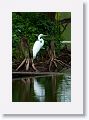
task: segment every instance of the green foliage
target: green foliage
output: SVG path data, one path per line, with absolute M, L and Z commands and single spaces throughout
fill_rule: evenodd
M 54 36 L 54 41 L 55 39 L 57 46 L 56 44 L 57 48 L 56 46 L 56 51 L 59 51 L 60 47 L 60 40 L 63 40 L 63 35 L 61 38 L 60 33 L 60 27 L 61 26 L 57 27 L 58 26 L 56 20 L 57 22 L 57 14 L 55 14 L 55 16 L 54 21 L 50 19 L 48 15 L 46 14 L 48 13 L 34 12 L 13 12 L 12 15 L 12 42 L 13 58 L 18 59 L 22 59 L 23 56 L 21 52 L 19 42 L 20 44 L 20 40 L 22 37 L 26 37 L 29 41 L 28 41 L 30 45 L 30 49 L 32 49 L 32 47 L 37 38 L 38 37 L 34 34 L 46 34 L 49 36 L 45 38 L 44 37 L 45 43 L 44 47 L 47 48 L 48 44 L 48 41 L 51 41 L 53 36 Z M 59 13 L 58 16 L 58 20 L 60 20 L 61 15 L 62 17 L 67 16 L 70 14 L 66 15 L 66 13 L 64 13 L 65 15 L 63 16 L 62 13 Z M 70 32 L 66 33 L 69 34 L 69 33 Z M 21 57 L 18 57 L 19 56 Z

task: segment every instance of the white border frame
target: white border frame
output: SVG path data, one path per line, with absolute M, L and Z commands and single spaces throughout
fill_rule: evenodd
M 83 114 L 83 5 L 82 0 L 43 0 L 45 1 L 39 0 L 22 0 L 24 1 L 16 0 L 15 1 L 9 0 L 7 1 L 3 0 L 0 6 L 0 14 L 2 15 L 0 19 L 0 27 L 1 25 L 0 32 L 0 38 L 1 42 L 0 47 L 0 57 L 1 55 L 0 62 L 0 67 L 1 65 L 0 72 L 1 70 L 0 79 L 1 80 L 0 87 L 1 90 L 0 95 L 0 111 L 4 114 Z M 51 12 L 71 12 L 71 45 L 72 57 L 71 64 L 72 62 L 71 73 L 71 102 L 12 102 L 12 12 L 42 12 L 40 11 Z

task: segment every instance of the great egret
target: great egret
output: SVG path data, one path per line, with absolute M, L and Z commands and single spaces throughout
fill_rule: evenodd
M 33 46 L 33 56 L 32 65 L 35 70 L 36 70 L 36 69 L 34 65 L 33 60 L 35 59 L 37 54 L 43 46 L 44 44 L 44 40 L 41 38 L 44 36 L 48 36 L 46 35 L 40 34 L 39 36 L 38 34 L 38 39 L 36 41 Z
M 44 40 L 40 37 L 46 36 L 48 35 L 46 35 L 40 34 L 38 37 L 37 41 L 34 43 L 33 48 L 33 61 L 35 59 L 37 54 L 43 46 L 44 44 Z

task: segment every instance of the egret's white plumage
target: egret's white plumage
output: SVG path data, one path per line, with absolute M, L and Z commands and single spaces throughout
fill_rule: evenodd
M 40 37 L 45 36 L 47 35 L 40 34 L 38 37 L 38 40 L 34 43 L 33 48 L 33 59 L 35 59 L 37 54 L 40 50 L 44 44 L 44 40 Z

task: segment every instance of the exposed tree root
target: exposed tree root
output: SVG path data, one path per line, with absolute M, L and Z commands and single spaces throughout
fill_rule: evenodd
M 33 62 L 32 65 L 32 67 L 37 73 L 38 71 L 35 66 Z
M 26 57 L 18 67 L 16 70 L 17 72 L 25 63 L 25 68 L 27 72 L 29 69 L 30 61 L 29 63 L 29 58 L 26 59 Z
M 23 66 L 26 61 L 26 59 L 24 59 L 21 64 L 20 64 L 16 70 L 17 71 Z
M 57 69 L 58 67 L 57 63 L 58 63 L 63 66 L 64 64 L 66 67 L 70 67 L 70 66 L 60 60 L 58 60 L 55 58 L 51 60 L 50 59 L 49 68 L 49 72 L 51 69 L 52 64 L 54 64 Z
M 31 61 L 28 57 L 27 59 L 25 58 L 17 68 L 16 71 L 18 71 L 25 63 L 25 70 L 28 71 L 30 66 L 32 66 L 33 70 L 37 72 L 38 72 L 38 71 L 35 66 L 32 59 Z
M 26 61 L 26 71 L 30 70 L 29 69 L 29 63 L 30 65 L 29 57 Z
M 66 66 L 67 67 L 71 67 L 69 65 L 60 60 L 58 60 L 56 59 L 57 62 Z
M 28 71 L 31 65 L 33 69 L 33 70 L 38 71 L 35 66 L 33 62 L 33 59 L 31 59 L 31 54 L 29 48 L 29 46 L 27 38 L 23 37 L 20 41 L 20 43 L 21 49 L 23 53 L 25 58 L 17 68 L 16 71 L 18 71 L 24 64 L 25 66 L 25 70 Z
M 51 42 L 48 49 L 48 53 L 50 58 L 49 63 L 49 71 L 51 71 L 51 66 L 54 64 L 55 67 L 58 68 L 58 64 L 57 66 L 58 62 L 61 66 L 65 65 L 67 67 L 71 67 L 62 61 L 58 59 L 57 58 L 55 52 L 55 45 L 54 41 L 51 41 Z

